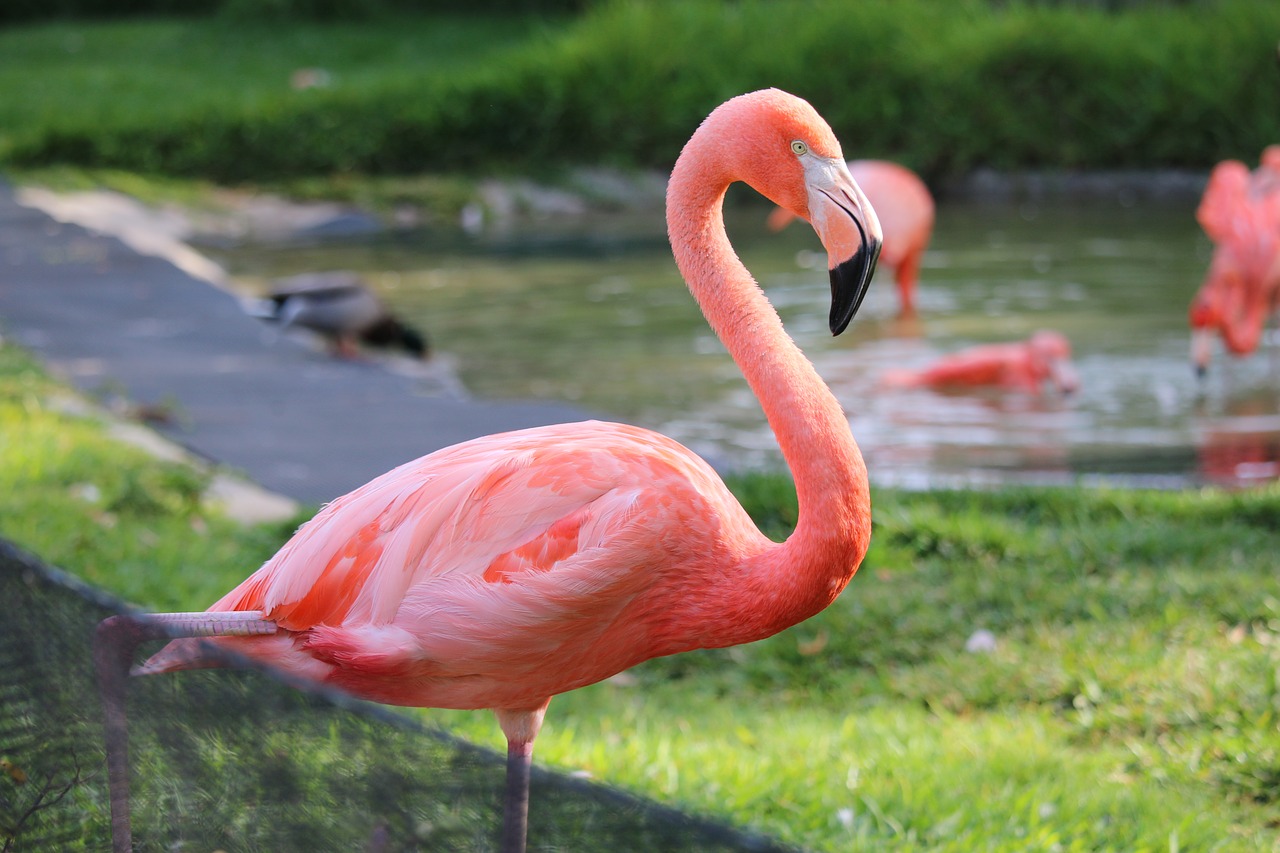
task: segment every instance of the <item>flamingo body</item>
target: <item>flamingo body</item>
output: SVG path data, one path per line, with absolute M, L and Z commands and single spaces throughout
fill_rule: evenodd
M 1042 330 L 1025 341 L 975 346 L 944 356 L 929 366 L 917 371 L 897 371 L 886 376 L 886 384 L 908 387 L 995 387 L 1032 393 L 1040 391 L 1045 382 L 1050 382 L 1062 393 L 1074 392 L 1078 384 L 1074 367 L 1070 362 L 1071 350 L 1069 341 L 1060 333 Z
M 1259 167 L 1251 173 L 1244 163 L 1235 160 L 1221 162 L 1212 172 L 1195 217 L 1215 245 L 1207 274 L 1189 309 L 1188 318 L 1192 333 L 1192 363 L 1203 374 L 1211 358 L 1211 337 L 1216 331 L 1228 353 L 1241 358 L 1257 350 L 1269 316 L 1280 307 L 1280 145 L 1265 149 Z
M 851 175 L 866 195 L 877 215 L 885 239 L 879 263 L 894 270 L 903 316 L 911 316 L 915 310 L 915 292 L 922 258 L 930 241 L 935 219 L 935 202 L 924 181 L 913 171 L 894 162 L 881 160 L 852 160 L 847 163 Z M 775 231 L 787 226 L 794 217 L 779 206 L 769 215 L 768 226 Z
M 228 638 L 221 641 L 287 670 L 383 703 L 427 707 L 530 709 L 542 706 L 550 696 L 598 681 L 651 657 L 758 639 L 823 609 L 853 573 L 856 551 L 826 583 L 809 584 L 747 603 L 747 579 L 716 567 L 742 566 L 772 547 L 707 463 L 677 443 L 655 432 L 615 423 L 583 422 L 494 435 L 459 444 L 401 466 L 327 506 L 263 567 L 209 609 L 213 611 L 260 611 L 283 630 L 273 637 Z M 189 661 L 195 640 L 177 641 L 148 664 L 148 673 Z
M 880 225 L 849 171 L 833 133 L 808 103 L 775 89 L 737 97 L 718 107 L 695 132 L 674 166 L 668 193 L 667 220 L 675 260 L 696 300 L 759 399 L 795 480 L 800 509 L 796 530 L 783 544 L 765 538 L 708 464 L 669 438 L 636 427 L 591 421 L 498 434 L 469 441 L 409 462 L 328 505 L 259 570 L 211 607 L 209 613 L 259 613 L 252 636 L 220 636 L 207 640 L 367 699 L 393 704 L 494 710 L 508 742 L 507 850 L 522 850 L 530 752 L 551 696 L 607 677 L 650 657 L 760 640 L 820 611 L 846 587 L 867 549 L 871 529 L 867 472 L 844 413 L 730 246 L 724 226 L 722 204 L 728 185 L 741 179 L 813 225 L 829 254 L 832 301 L 829 324 L 836 335 L 848 325 L 866 293 L 880 248 Z M 149 674 L 210 664 L 203 647 L 181 638 L 170 643 L 137 671 Z

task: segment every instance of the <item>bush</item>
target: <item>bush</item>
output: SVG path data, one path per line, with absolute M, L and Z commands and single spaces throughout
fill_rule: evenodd
M 473 14 L 559 14 L 582 11 L 592 0 L 432 0 L 428 3 L 421 0 L 8 0 L 0 9 L 0 23 L 57 19 L 114 18 L 147 15 L 221 16 L 235 20 L 359 20 L 409 12 L 467 12 Z
M 935 179 L 980 168 L 1208 167 L 1227 156 L 1253 160 L 1265 145 L 1280 139 L 1280 69 L 1276 68 L 1275 34 L 1280 31 L 1280 4 L 1239 0 L 1109 11 L 1094 7 L 901 0 L 895 4 L 824 1 L 786 3 L 613 2 L 593 8 L 560 32 L 545 31 L 485 60 L 426 77 L 406 72 L 392 47 L 362 65 L 359 81 L 321 91 L 249 99 L 231 91 L 90 117 L 52 114 L 9 140 L 7 161 L 28 166 L 67 162 L 237 181 L 346 171 L 393 173 L 471 169 L 496 162 L 523 169 L 586 162 L 668 168 L 691 130 L 711 108 L 733 94 L 773 84 L 813 101 L 855 155 L 894 158 Z

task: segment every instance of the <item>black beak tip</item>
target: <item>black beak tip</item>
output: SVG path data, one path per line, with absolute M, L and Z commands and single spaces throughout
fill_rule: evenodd
M 844 332 L 852 320 L 855 313 L 851 312 L 841 317 L 834 305 L 829 320 L 829 326 L 832 336 L 838 336 Z
M 1207 366 L 1202 364 L 1195 364 L 1193 367 L 1196 379 L 1202 381 L 1207 377 Z
M 864 245 L 850 258 L 829 271 L 831 284 L 832 298 L 829 327 L 833 336 L 838 336 L 847 328 L 863 302 L 874 274 L 880 251 L 880 242 L 874 241 Z

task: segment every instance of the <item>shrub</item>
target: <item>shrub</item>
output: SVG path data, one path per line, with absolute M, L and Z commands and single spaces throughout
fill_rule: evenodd
M 8 162 L 32 166 L 61 162 L 238 180 L 351 171 L 382 174 L 478 168 L 496 163 L 522 169 L 588 162 L 667 168 L 692 129 L 711 108 L 733 94 L 772 84 L 813 101 L 856 155 L 894 158 L 935 179 L 976 169 L 1186 167 L 1205 169 L 1227 156 L 1253 161 L 1264 146 L 1280 138 L 1280 70 L 1276 66 L 1275 33 L 1280 31 L 1280 4 L 1235 0 L 1174 6 L 1140 6 L 1116 12 L 1090 6 L 924 2 L 858 3 L 823 0 L 786 3 L 747 2 L 613 2 L 594 7 L 560 31 L 542 30 L 511 49 L 425 77 L 399 58 L 410 45 L 401 29 L 428 28 L 430 21 L 385 26 L 388 49 L 360 65 L 359 81 L 321 91 L 249 98 L 209 80 L 210 92 L 88 117 L 52 112 L 8 140 Z M 207 38 L 235 38 L 237 30 L 209 30 Z

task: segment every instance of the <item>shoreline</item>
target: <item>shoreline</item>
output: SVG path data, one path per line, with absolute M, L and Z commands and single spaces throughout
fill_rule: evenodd
M 96 189 L 54 189 L 36 173 L 11 178 L 19 201 L 62 221 L 110 234 L 139 252 L 168 259 L 188 273 L 225 287 L 227 273 L 199 252 L 199 247 L 352 238 L 430 227 L 474 233 L 532 222 L 588 223 L 601 216 L 663 211 L 666 177 L 661 172 L 580 169 L 552 182 L 525 178 L 477 180 L 461 208 L 424 203 L 364 204 L 337 199 L 345 193 L 335 190 L 330 200 L 299 200 L 277 190 L 208 186 L 197 192 L 201 201 L 178 200 L 158 190 L 156 200 L 145 200 L 102 184 Z M 942 203 L 1111 202 L 1126 206 L 1145 201 L 1198 201 L 1210 173 L 1194 170 L 1126 170 L 1104 171 L 1044 170 L 1006 173 L 983 169 L 930 187 Z

